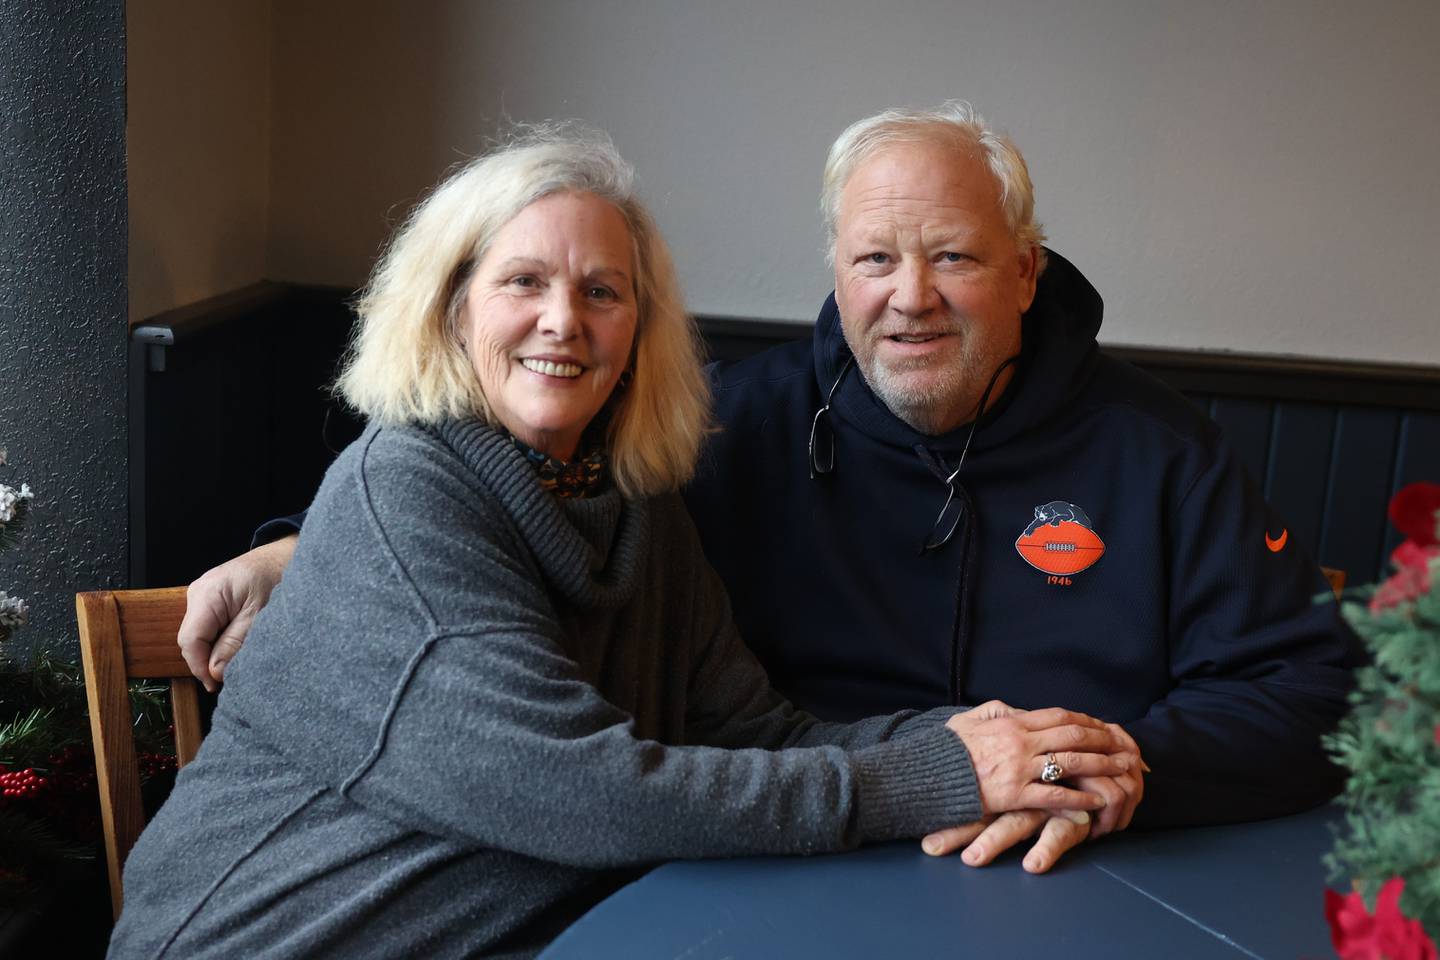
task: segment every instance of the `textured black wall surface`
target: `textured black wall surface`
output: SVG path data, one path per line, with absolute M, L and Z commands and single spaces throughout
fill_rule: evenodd
M 8 448 L 9 464 L 0 468 L 0 481 L 31 484 L 36 497 L 20 545 L 0 553 L 0 588 L 30 600 L 32 622 L 9 642 L 12 656 L 33 645 L 75 654 L 74 591 L 123 585 L 127 565 L 126 324 L 125 24 L 123 0 L 50 0 L 0 4 L 0 446 Z

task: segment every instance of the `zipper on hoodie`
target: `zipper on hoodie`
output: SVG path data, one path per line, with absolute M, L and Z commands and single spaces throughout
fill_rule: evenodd
M 960 513 L 954 533 L 944 547 L 935 551 L 933 560 L 944 563 L 952 556 L 959 560 L 955 572 L 954 608 L 950 641 L 949 695 L 951 705 L 962 706 L 962 695 L 971 619 L 970 588 L 978 551 L 973 499 L 943 459 L 923 444 L 915 444 L 913 449 L 918 458 L 930 473 L 953 490 L 953 496 L 959 504 Z

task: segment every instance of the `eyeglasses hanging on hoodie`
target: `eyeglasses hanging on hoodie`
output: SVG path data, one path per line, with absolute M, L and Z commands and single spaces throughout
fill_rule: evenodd
M 923 554 L 943 547 L 952 539 L 964 514 L 964 499 L 956 496 L 955 482 L 959 475 L 976 432 L 987 408 L 990 396 L 1002 372 L 1020 359 L 1017 355 L 1006 359 L 993 372 L 983 393 L 955 469 L 941 479 L 947 488 L 947 495 L 930 533 L 923 542 L 919 552 Z M 855 360 L 852 353 L 846 360 L 826 396 L 824 404 L 816 412 L 813 418 L 808 447 L 810 466 L 810 476 L 812 480 L 834 473 L 836 469 L 834 431 L 829 422 L 830 412 L 834 396 Z M 917 454 L 923 453 L 929 453 L 921 446 L 917 446 Z M 943 460 L 938 461 L 943 467 Z

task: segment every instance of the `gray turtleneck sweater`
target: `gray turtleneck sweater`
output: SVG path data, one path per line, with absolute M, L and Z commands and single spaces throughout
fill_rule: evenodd
M 114 957 L 531 956 L 583 911 L 645 867 L 665 859 L 838 851 L 864 842 L 909 837 L 976 819 L 982 812 L 968 753 L 942 722 L 954 709 L 893 715 L 849 725 L 821 723 L 778 696 L 735 632 L 723 588 L 706 563 L 679 497 L 629 502 L 614 492 L 576 501 L 552 498 L 511 442 L 477 422 L 433 428 L 371 428 L 336 460 L 316 498 L 288 572 L 230 667 L 208 739 L 130 855 L 125 871 L 125 908 L 110 945 Z

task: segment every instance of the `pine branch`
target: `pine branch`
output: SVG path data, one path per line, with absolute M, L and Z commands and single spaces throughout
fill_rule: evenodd
M 52 755 L 68 746 L 89 744 L 88 708 L 80 665 L 59 659 L 47 651 L 36 651 L 26 673 L 0 673 L 0 763 L 19 769 L 46 766 Z M 173 754 L 174 749 L 169 727 L 171 722 L 168 681 L 135 681 L 130 684 L 136 752 Z
M 53 708 L 37 708 L 0 726 L 0 764 L 19 769 L 44 765 L 46 759 L 65 747 L 77 742 L 77 738 L 62 725 L 55 722 L 55 712 Z
M 1350 772 L 1342 800 L 1347 810 L 1346 825 L 1327 861 L 1334 880 L 1353 881 L 1372 904 L 1380 887 L 1392 877 L 1404 878 L 1401 912 L 1421 923 L 1433 940 L 1440 934 L 1440 811 L 1440 567 L 1431 567 L 1428 592 L 1378 612 L 1349 602 L 1342 611 L 1372 652 L 1372 664 L 1357 671 L 1351 711 L 1325 743 L 1338 763 Z
M 15 903 L 34 893 L 37 881 L 44 880 L 53 882 L 62 874 L 65 861 L 94 859 L 95 853 L 92 845 L 69 843 L 54 834 L 43 821 L 37 820 L 13 808 L 0 809 L 0 835 L 6 839 L 0 846 L 0 902 Z

